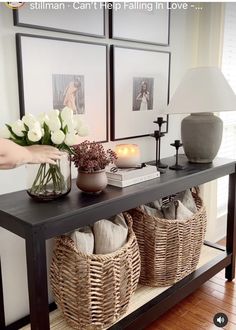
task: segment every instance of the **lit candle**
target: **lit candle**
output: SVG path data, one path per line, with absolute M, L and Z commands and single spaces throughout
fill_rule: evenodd
M 116 166 L 121 168 L 128 167 L 135 167 L 139 165 L 140 165 L 141 160 L 140 159 L 140 150 L 138 145 L 136 144 L 118 144 L 120 145 L 116 145 L 115 152 L 116 152 L 117 158 L 115 162 Z

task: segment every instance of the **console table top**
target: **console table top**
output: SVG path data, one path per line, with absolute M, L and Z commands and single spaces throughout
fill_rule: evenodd
M 65 197 L 54 201 L 41 203 L 33 201 L 27 194 L 26 191 L 22 191 L 6 194 L 0 196 L 0 225 L 5 228 L 12 231 L 21 236 L 25 237 L 27 230 L 43 228 L 46 238 L 52 237 L 85 225 L 91 224 L 102 218 L 106 218 L 123 211 L 139 205 L 183 190 L 218 178 L 235 172 L 235 161 L 231 160 L 216 158 L 212 164 L 189 164 L 184 156 L 180 156 L 180 163 L 186 165 L 186 169 L 179 171 L 167 170 L 165 174 L 161 174 L 160 178 L 155 179 L 127 187 L 122 189 L 117 187 L 109 186 L 99 195 L 87 195 L 78 190 L 73 179 L 72 184 L 72 191 Z M 174 157 L 170 157 L 162 160 L 171 166 L 174 162 Z

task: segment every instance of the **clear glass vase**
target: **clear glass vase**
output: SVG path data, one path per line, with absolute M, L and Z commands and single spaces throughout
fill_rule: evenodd
M 47 201 L 54 200 L 63 196 L 69 193 L 71 189 L 71 163 L 69 154 L 65 152 L 55 165 L 47 164 L 27 165 L 27 175 L 28 179 L 27 186 L 28 187 L 27 192 L 32 198 L 38 201 Z

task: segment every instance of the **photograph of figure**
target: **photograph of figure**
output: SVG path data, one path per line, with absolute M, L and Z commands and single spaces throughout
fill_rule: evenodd
M 133 79 L 133 111 L 139 111 L 152 110 L 153 108 L 153 97 L 154 79 L 152 78 L 136 77 L 134 78 Z
M 84 76 L 78 75 L 52 74 L 53 94 L 53 108 L 60 110 L 66 106 L 67 106 L 73 110 L 74 114 L 85 114 L 84 93 Z

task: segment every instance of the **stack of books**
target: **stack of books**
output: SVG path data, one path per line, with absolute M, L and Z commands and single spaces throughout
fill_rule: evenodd
M 159 177 L 160 177 L 160 172 L 158 171 L 157 170 L 155 166 L 146 165 L 145 167 L 139 168 L 127 168 L 123 169 L 111 167 L 106 168 L 107 179 L 108 177 L 108 184 L 111 185 L 123 188 L 128 186 L 146 181 Z

